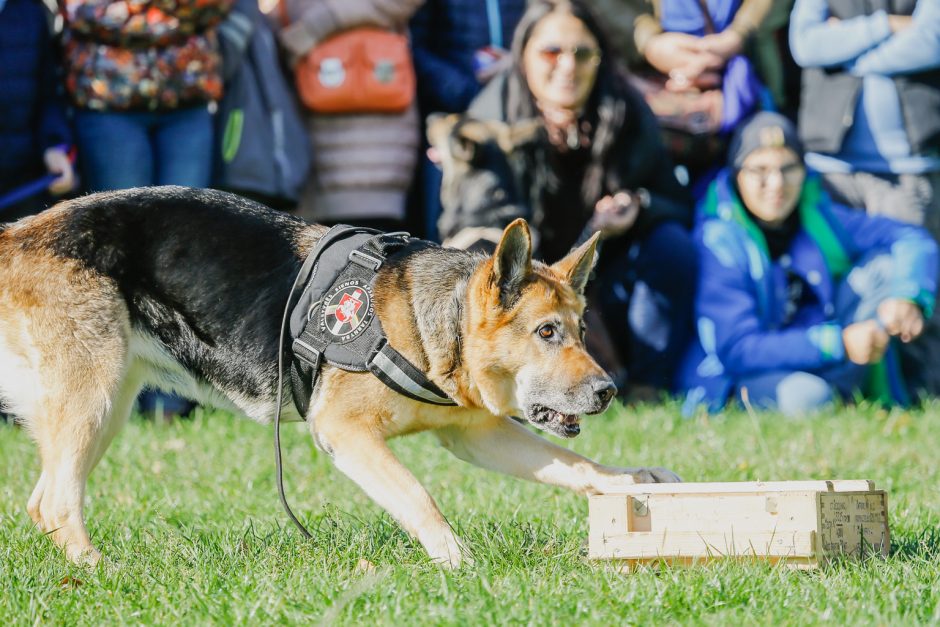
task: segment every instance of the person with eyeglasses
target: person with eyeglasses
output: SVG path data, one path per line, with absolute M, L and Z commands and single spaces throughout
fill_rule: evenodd
M 506 175 L 505 154 L 480 149 L 463 176 L 482 182 L 455 204 L 444 198 L 444 215 L 439 223 L 443 238 L 455 241 L 460 233 L 497 232 L 517 216 L 529 219 L 538 257 L 550 263 L 559 259 L 574 245 L 599 230 L 603 242 L 588 310 L 601 318 L 588 323 L 588 347 L 630 395 L 650 398 L 671 387 L 677 364 L 691 336 L 695 262 L 689 230 L 693 206 L 687 190 L 680 185 L 660 139 L 656 122 L 641 96 L 628 83 L 594 13 L 583 0 L 534 0 L 520 21 L 511 46 L 512 65 L 491 80 L 469 108 L 468 117 L 519 126 L 538 120 L 538 137 L 512 151 L 514 175 Z
M 718 175 L 698 207 L 695 241 L 701 263 L 696 301 L 697 336 L 680 373 L 680 384 L 686 393 L 685 414 L 693 414 L 700 405 L 717 412 L 732 398 L 791 416 L 818 411 L 836 398 L 855 399 L 859 394 L 889 404 L 909 405 L 913 396 L 905 381 L 905 364 L 897 346 L 918 341 L 934 308 L 938 268 L 938 247 L 925 229 L 886 218 L 870 216 L 833 201 L 821 184 L 820 177 L 804 167 L 803 149 L 793 123 L 777 113 L 759 112 L 732 136 L 727 167 Z

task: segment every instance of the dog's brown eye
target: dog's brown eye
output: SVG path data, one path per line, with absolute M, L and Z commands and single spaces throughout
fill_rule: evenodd
M 554 326 L 550 324 L 545 324 L 538 328 L 537 332 L 542 339 L 550 339 L 555 336 L 556 330 Z

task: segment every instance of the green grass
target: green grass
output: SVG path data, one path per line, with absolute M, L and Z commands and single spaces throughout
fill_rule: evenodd
M 38 472 L 35 449 L 22 430 L 0 424 L 0 624 L 266 624 L 275 623 L 406 624 L 710 624 L 903 624 L 940 622 L 940 470 L 940 405 L 912 413 L 851 407 L 813 420 L 789 421 L 770 414 L 755 420 L 744 413 L 682 421 L 675 406 L 617 409 L 587 421 L 573 448 L 607 463 L 668 465 L 688 480 L 719 481 L 826 478 L 870 478 L 889 491 L 892 557 L 835 565 L 813 572 L 797 572 L 762 564 L 723 563 L 621 575 L 608 566 L 586 561 L 587 503 L 581 496 L 480 471 L 452 458 L 426 434 L 395 441 L 392 448 L 428 488 L 475 556 L 475 564 L 453 573 L 431 565 L 422 549 L 315 450 L 302 425 L 285 425 L 286 490 L 294 508 L 316 538 L 305 542 L 282 513 L 275 490 L 271 430 L 219 412 L 169 424 L 131 420 L 91 477 L 87 512 L 92 539 L 114 563 L 110 568 L 88 569 L 69 566 L 59 551 L 31 525 L 24 507 Z M 370 572 L 357 567 L 362 558 L 376 565 Z

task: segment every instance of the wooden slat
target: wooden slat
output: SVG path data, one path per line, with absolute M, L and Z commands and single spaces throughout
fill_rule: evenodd
M 629 527 L 629 514 L 628 509 L 630 498 L 620 495 L 609 496 L 605 495 L 596 495 L 589 500 L 590 535 L 613 535 L 624 533 Z
M 736 529 L 755 531 L 808 531 L 817 529 L 816 491 L 762 493 L 688 494 L 682 495 L 660 494 L 648 495 L 646 501 L 649 514 L 649 530 L 653 532 L 694 532 L 705 531 L 724 532 Z M 637 531 L 636 527 L 628 531 Z
M 806 481 L 730 482 L 704 482 L 641 484 L 620 487 L 605 494 L 659 494 L 668 493 L 677 494 L 700 493 L 734 493 L 757 492 L 802 491 L 842 492 L 847 491 L 870 491 L 875 489 L 874 482 L 867 480 L 810 480 Z
M 597 559 L 632 559 L 714 557 L 813 557 L 815 552 L 815 532 L 809 531 L 783 532 L 741 532 L 731 533 L 706 532 L 634 533 L 596 538 L 589 546 L 589 557 Z
M 754 560 L 759 559 L 768 563 L 785 565 L 788 569 L 799 570 L 805 570 L 816 569 L 819 565 L 819 561 L 814 557 L 763 557 L 759 558 L 738 556 L 737 558 L 713 557 L 662 557 L 635 559 L 626 559 L 606 560 L 621 573 L 629 574 L 641 567 L 651 567 L 655 568 L 664 564 L 674 565 L 691 566 L 719 559 L 741 559 Z

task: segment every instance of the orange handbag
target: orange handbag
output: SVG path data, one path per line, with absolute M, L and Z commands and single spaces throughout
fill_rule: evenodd
M 407 36 L 374 27 L 361 27 L 339 33 L 314 46 L 298 64 L 295 70 L 296 83 L 301 101 L 308 108 L 319 113 L 401 113 L 409 107 L 415 97 L 415 77 Z

